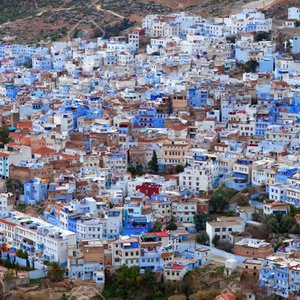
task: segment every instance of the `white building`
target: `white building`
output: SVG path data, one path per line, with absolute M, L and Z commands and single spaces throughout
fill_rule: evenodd
M 174 263 L 173 264 L 169 266 L 165 266 L 164 271 L 164 280 L 169 281 L 182 281 L 184 276 L 188 271 L 187 266 L 184 266 L 180 264 Z
M 225 241 L 229 242 L 230 240 L 230 235 L 233 233 L 240 233 L 245 231 L 245 221 L 240 217 L 221 217 L 216 220 L 217 221 L 206 222 L 206 231 L 209 237 L 210 243 L 212 246 L 212 242 L 215 236 L 218 236 L 220 241 Z
M 206 163 L 202 163 L 195 161 L 192 166 L 186 167 L 183 172 L 179 174 L 179 185 L 190 190 L 194 192 L 207 192 L 213 189 L 213 185 L 218 175 L 219 165 L 212 160 L 208 160 Z
M 289 205 L 285 203 L 279 202 L 273 202 L 271 203 L 265 203 L 263 206 L 263 211 L 264 215 L 268 216 L 271 215 L 277 215 L 281 214 L 285 215 L 287 214 L 289 209 Z
M 252 185 L 260 187 L 266 185 L 267 181 L 267 174 L 265 171 L 268 166 L 271 166 L 274 161 L 273 159 L 261 159 L 263 160 L 258 160 L 253 162 L 252 165 Z
M 73 232 L 58 227 L 46 222 L 41 219 L 28 216 L 27 215 L 16 211 L 12 211 L 9 218 L 0 219 L 0 229 L 4 234 L 6 243 L 13 247 L 28 252 L 29 256 L 37 258 L 42 261 L 57 261 L 62 264 L 67 262 L 67 246 L 76 245 L 76 236 Z
M 300 20 L 300 7 L 292 7 L 288 8 L 288 19 L 291 20 Z
M 8 178 L 9 176 L 9 166 L 13 164 L 15 165 L 19 164 L 22 160 L 30 160 L 32 157 L 31 148 L 27 146 L 19 146 L 13 148 L 12 151 L 3 150 L 0 154 L 0 176 L 3 178 Z
M 8 213 L 11 212 L 13 210 L 16 203 L 16 201 L 15 196 L 11 193 L 0 193 L 0 216 L 1 218 L 6 217 L 10 214 Z
M 189 222 L 193 222 L 194 220 L 194 215 L 196 214 L 197 210 L 197 203 L 196 201 L 180 202 L 174 201 L 172 204 L 172 215 L 176 222 L 182 223 Z
M 117 57 L 117 63 L 121 66 L 128 66 L 134 63 L 134 55 L 132 53 L 128 52 L 120 52 Z
M 128 38 L 128 43 L 134 46 L 135 51 L 138 51 L 139 47 L 139 32 L 137 31 L 133 31 L 129 33 Z
M 283 202 L 286 200 L 287 192 L 288 185 L 283 184 L 279 183 L 275 183 L 270 185 L 269 186 L 269 199 L 273 201 L 279 202 Z
M 82 217 L 81 219 L 77 221 L 76 226 L 76 230 L 77 240 L 80 241 L 84 240 L 101 239 L 102 237 L 103 228 L 103 224 L 100 219 L 92 218 L 88 218 Z
M 56 125 L 60 126 L 60 133 L 66 135 L 68 135 L 71 131 L 73 128 L 73 115 L 71 114 L 64 114 L 58 113 L 60 114 L 55 114 L 54 117 L 53 123 Z
M 139 266 L 140 257 L 141 253 L 141 250 L 139 242 L 137 238 L 125 238 L 119 240 L 112 243 L 112 265 L 115 266 L 127 265 L 129 267 L 135 266 Z

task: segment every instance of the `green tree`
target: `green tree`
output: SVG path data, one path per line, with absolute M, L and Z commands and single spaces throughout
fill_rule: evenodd
M 160 221 L 155 221 L 155 222 L 152 227 L 151 230 L 151 232 L 158 232 L 162 231 L 162 225 Z
M 242 69 L 246 72 L 249 73 L 247 72 L 255 73 L 256 71 L 257 65 L 258 67 L 258 62 L 256 60 L 252 59 L 246 62 L 246 63 L 241 65 Z
M 217 235 L 216 234 L 212 240 L 212 244 L 216 247 L 219 243 L 220 239 L 220 236 Z
M 214 194 L 211 199 L 209 205 L 210 203 L 210 209 L 217 213 L 221 213 L 222 212 L 228 207 L 229 203 L 225 196 L 223 194 L 219 193 L 215 194 Z
M 227 217 L 231 217 L 235 216 L 235 215 L 234 211 L 228 211 L 226 214 Z
M 296 214 L 300 214 L 300 208 L 296 207 L 292 205 L 290 207 L 289 215 L 291 216 L 295 216 Z
M 129 165 L 127 169 L 128 172 L 132 174 L 131 175 L 135 176 L 136 174 L 137 176 L 137 170 L 136 169 L 133 165 Z
M 139 177 L 140 176 L 143 174 L 143 165 L 139 164 L 136 166 L 136 173 Z
M 208 245 L 209 243 L 209 237 L 207 233 L 205 232 L 207 231 L 202 231 L 201 233 L 197 234 L 196 238 L 196 242 L 202 245 Z
M 149 161 L 148 166 L 149 170 L 153 172 L 155 174 L 157 173 L 159 169 L 157 155 L 155 149 L 153 152 L 152 159 Z
M 4 145 L 8 143 L 10 140 L 10 133 L 7 126 L 4 126 L 0 127 L 0 143 Z
M 208 219 L 208 217 L 206 213 L 202 212 L 198 212 L 194 215 L 194 219 L 195 227 L 197 231 L 202 231 L 206 229 L 206 223 Z
M 278 219 L 274 216 L 273 215 L 271 216 L 266 217 L 265 222 L 266 220 L 267 226 L 269 231 L 275 233 L 281 233 L 281 230 L 280 225 Z
M 184 171 L 184 167 L 181 165 L 176 165 L 175 169 L 176 173 L 180 173 Z
M 283 233 L 287 233 L 290 232 L 290 231 L 296 224 L 295 218 L 291 216 L 287 215 L 284 216 L 283 215 L 280 221 L 281 232 Z
M 140 272 L 140 268 L 136 266 L 130 268 L 124 265 L 117 269 L 115 273 L 107 277 L 106 285 L 102 295 L 107 299 L 130 299 L 128 300 L 139 299 L 147 300 L 156 299 L 165 299 L 170 293 L 166 289 L 167 285 L 166 285 L 161 281 L 157 281 L 154 272 L 151 270 L 144 270 L 144 272 Z
M 270 34 L 268 32 L 262 31 L 260 31 L 256 33 L 254 38 L 255 42 L 257 42 L 265 40 L 270 40 Z
M 61 267 L 58 262 L 49 262 L 48 265 L 48 279 L 53 282 L 63 281 L 65 272 L 64 268 Z
M 116 276 L 116 283 L 121 285 L 122 286 L 128 287 L 132 288 L 136 287 L 136 280 L 137 278 L 140 274 L 140 268 L 136 266 L 130 268 L 125 265 L 122 265 L 118 270 Z
M 166 229 L 169 230 L 171 230 L 172 231 L 177 229 L 177 226 L 175 222 L 171 222 L 167 225 Z

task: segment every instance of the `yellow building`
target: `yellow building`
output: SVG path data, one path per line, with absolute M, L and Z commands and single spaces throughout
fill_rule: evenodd
M 188 152 L 191 147 L 190 143 L 186 140 L 176 140 L 170 141 L 172 140 L 166 140 L 163 144 L 162 148 L 164 165 L 183 165 L 185 162 L 185 154 Z

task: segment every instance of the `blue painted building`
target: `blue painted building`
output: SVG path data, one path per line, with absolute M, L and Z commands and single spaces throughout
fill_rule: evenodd
M 30 205 L 38 203 L 43 201 L 47 198 L 48 194 L 48 184 L 42 180 L 38 178 L 34 178 L 24 182 L 24 202 L 26 205 Z
M 289 177 L 292 177 L 298 170 L 298 168 L 288 167 L 283 167 L 285 168 L 281 168 L 277 173 L 275 177 L 275 182 L 278 183 L 287 183 Z
M 263 116 L 265 117 L 257 117 L 255 121 L 255 135 L 258 136 L 262 136 L 262 138 L 265 134 L 266 130 L 269 125 L 271 125 L 271 121 L 269 117 L 267 116 Z
M 272 72 L 274 69 L 274 64 L 275 62 L 273 57 L 271 56 L 264 56 L 260 58 L 259 63 L 259 68 L 258 68 L 260 73 L 265 73 Z
M 134 123 L 134 127 L 151 128 L 151 127 L 153 128 L 154 127 L 153 122 L 154 117 L 156 113 L 156 109 L 154 108 L 149 108 L 145 109 L 139 109 L 137 112 L 136 116 L 133 121 Z
M 11 100 L 15 100 L 19 90 L 19 88 L 15 87 L 16 86 L 12 83 L 7 83 L 4 85 L 6 92 L 6 97 L 10 99 Z
M 151 250 L 147 249 L 141 249 L 140 266 L 141 269 L 144 270 L 151 270 L 155 272 L 162 270 L 162 264 L 161 257 L 161 253 L 155 250 L 156 249 Z
M 296 54 L 300 53 L 300 36 L 295 36 L 292 41 L 292 53 L 295 54 Z
M 47 220 L 46 221 L 53 225 L 60 227 L 60 221 L 58 215 L 57 216 L 56 211 L 54 207 L 53 208 L 52 206 L 51 211 L 44 211 L 43 217 Z
M 207 105 L 208 99 L 208 91 L 204 91 L 196 88 L 189 88 L 188 93 L 188 97 L 187 102 L 189 107 L 200 107 L 206 105 Z
M 149 232 L 151 229 L 151 223 L 146 220 L 148 219 L 144 216 L 135 216 L 129 215 L 123 222 L 122 236 L 123 235 L 130 235 L 137 236 L 143 234 L 141 233 Z
M 167 116 L 167 114 L 159 113 L 158 113 L 156 108 L 148 108 L 144 109 L 139 109 L 136 115 L 136 116 L 133 120 L 133 126 L 139 128 L 164 128 L 164 123 Z
M 294 258 L 290 257 L 284 253 L 277 253 L 277 254 L 265 258 L 262 263 L 259 274 L 259 285 L 268 288 L 273 294 L 278 295 L 286 299 L 295 299 L 292 295 L 299 292 L 300 286 L 300 276 L 299 267 L 300 265 L 298 260 Z

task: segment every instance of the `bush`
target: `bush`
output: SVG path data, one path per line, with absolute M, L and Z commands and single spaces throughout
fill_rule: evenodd
M 204 231 L 200 233 L 196 236 L 196 242 L 199 244 L 204 245 L 208 245 L 209 243 L 209 237 L 207 233 L 205 232 L 207 231 Z
M 53 282 L 58 282 L 63 280 L 64 278 L 65 270 L 60 266 L 58 262 L 50 262 L 48 265 L 48 279 Z
M 154 223 L 151 229 L 151 232 L 158 232 L 162 231 L 162 226 L 161 222 L 157 221 L 154 221 L 156 222 Z
M 233 248 L 231 243 L 227 241 L 219 241 L 217 245 L 219 247 L 217 248 L 227 252 L 232 253 Z
M 206 213 L 202 212 L 197 212 L 194 216 L 194 220 L 195 226 L 197 231 L 202 231 L 206 229 L 206 223 L 208 220 L 208 215 Z
M 22 250 L 23 249 L 18 249 L 16 252 L 16 256 L 24 259 L 28 259 L 28 253 Z
M 220 239 L 220 236 L 217 235 L 216 234 L 212 240 L 212 244 L 216 247 L 219 243 Z
M 221 193 L 219 194 L 214 194 L 211 199 L 209 204 L 210 204 L 211 211 L 212 210 L 217 213 L 221 213 L 222 212 L 228 207 L 229 203 L 228 199 L 224 196 L 225 195 Z
M 167 230 L 171 230 L 172 231 L 177 229 L 177 227 L 176 223 L 172 222 L 170 222 L 166 228 Z
M 236 36 L 229 36 L 227 37 L 226 38 L 227 42 L 233 43 L 233 45 L 236 41 Z
M 270 40 L 270 34 L 268 32 L 262 31 L 260 31 L 256 33 L 254 39 L 255 42 L 263 41 L 264 40 L 268 40 L 266 41 Z
M 241 68 L 245 71 L 243 72 L 250 73 L 248 72 L 255 73 L 256 71 L 256 69 L 258 65 L 258 62 L 255 60 L 252 59 L 246 62 L 246 63 L 241 65 Z
M 3 276 L 3 280 L 5 281 L 9 281 L 15 278 L 16 278 L 15 274 L 12 270 L 8 270 L 4 272 Z

